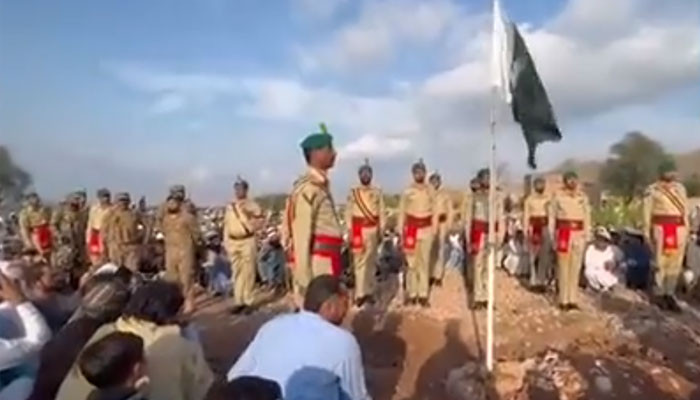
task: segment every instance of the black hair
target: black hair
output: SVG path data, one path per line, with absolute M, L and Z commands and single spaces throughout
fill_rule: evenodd
M 253 376 L 241 376 L 227 383 L 222 390 L 221 399 L 249 400 L 277 400 L 282 398 L 280 386 L 275 381 Z
M 313 312 L 318 312 L 327 300 L 342 293 L 343 288 L 340 279 L 331 275 L 321 275 L 313 279 L 307 288 L 304 300 L 304 309 Z
M 79 365 L 80 370 L 88 382 L 99 389 L 117 387 L 125 383 L 130 376 L 135 365 L 144 360 L 144 346 L 143 339 L 131 333 L 123 332 L 114 332 L 90 345 L 80 354 Z
M 304 149 L 303 152 L 304 158 L 307 164 L 310 163 L 312 150 L 310 149 Z
M 146 284 L 136 289 L 124 310 L 123 315 L 126 318 L 134 318 L 147 321 L 152 322 L 158 325 L 165 325 L 173 322 L 174 317 L 177 315 L 184 302 L 184 298 L 182 292 L 177 284 L 158 280 Z

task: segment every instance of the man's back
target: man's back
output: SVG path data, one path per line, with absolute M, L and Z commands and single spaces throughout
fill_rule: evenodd
M 296 314 L 285 315 L 274 319 L 263 326 L 245 352 L 228 373 L 229 380 L 246 375 L 258 376 L 276 381 L 285 392 L 290 377 L 304 368 L 317 368 L 331 372 L 339 378 L 339 382 L 344 392 L 352 399 L 368 399 L 365 385 L 359 346 L 352 334 L 322 319 L 319 315 L 310 312 L 302 311 Z

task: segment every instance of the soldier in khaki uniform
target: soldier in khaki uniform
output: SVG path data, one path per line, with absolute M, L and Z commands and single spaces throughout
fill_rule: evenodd
M 68 273 L 73 284 L 77 284 L 80 277 L 84 273 L 83 250 L 84 236 L 85 228 L 81 221 L 82 215 L 82 211 L 80 207 L 80 194 L 76 192 L 67 196 L 65 203 L 60 206 L 52 215 L 51 223 L 52 235 L 55 240 L 55 249 L 53 256 L 52 264 L 56 267 Z
M 489 224 L 489 201 L 490 173 L 488 169 L 481 169 L 476 176 L 479 183 L 479 189 L 473 193 L 469 206 L 465 211 L 464 219 L 465 223 L 465 235 L 467 239 L 470 262 L 470 279 L 472 286 L 472 309 L 486 309 L 488 293 L 488 266 L 489 248 L 488 244 Z M 503 241 L 505 234 L 505 220 L 502 194 L 497 190 L 495 194 L 495 245 L 497 249 Z
M 196 216 L 196 208 L 193 202 L 187 198 L 186 187 L 181 184 L 175 184 L 170 187 L 167 199 L 171 197 L 179 199 L 184 203 L 182 209 Z M 152 228 L 150 230 L 162 231 L 162 221 L 167 211 L 167 200 L 158 206 L 155 214 Z
M 349 230 L 350 246 L 352 253 L 352 266 L 355 276 L 355 303 L 357 307 L 361 307 L 366 303 L 372 303 L 374 293 L 377 256 L 377 252 L 382 230 L 385 225 L 385 216 L 383 194 L 381 189 L 372 185 L 373 171 L 367 160 L 358 172 L 360 184 L 352 188 L 348 197 L 346 205 L 346 225 Z
M 247 182 L 239 178 L 234 185 L 235 197 L 234 201 L 227 206 L 225 211 L 223 231 L 225 248 L 231 261 L 234 306 L 233 313 L 250 313 L 254 304 L 254 294 L 257 265 L 257 234 L 261 227 L 263 217 L 261 208 L 256 202 L 248 198 L 248 192 L 249 186 Z
M 87 225 L 85 235 L 88 255 L 92 266 L 98 266 L 103 259 L 105 255 L 103 236 L 103 231 L 104 223 L 107 213 L 112 209 L 111 195 L 108 189 L 103 188 L 97 191 L 97 201 L 89 208 Z
M 119 193 L 115 196 L 116 204 L 113 208 L 107 215 L 104 221 L 104 237 L 105 247 L 107 251 L 107 259 L 116 265 L 125 267 L 136 273 L 139 268 L 139 254 L 141 241 L 138 228 L 139 218 L 136 212 L 130 208 L 131 202 L 129 193 Z
M 53 243 L 52 233 L 50 225 L 50 210 L 46 207 L 42 205 L 41 200 L 36 193 L 29 193 L 26 197 L 26 204 L 20 212 L 19 217 L 19 226 L 23 244 L 26 249 L 31 249 L 36 250 L 41 258 L 48 262 L 50 259 Z
M 407 266 L 405 286 L 406 290 L 405 305 L 418 305 L 425 308 L 430 306 L 429 302 L 430 258 L 438 223 L 438 216 L 436 210 L 434 190 L 425 182 L 426 176 L 426 167 L 421 159 L 411 167 L 414 181 L 402 194 L 399 205 L 398 218 L 398 229 L 402 236 L 402 245 L 406 258 Z
M 454 219 L 454 209 L 450 194 L 442 185 L 441 177 L 437 172 L 430 176 L 429 181 L 434 190 L 435 200 L 435 213 L 437 213 L 438 222 L 437 229 L 435 233 L 435 242 L 432 250 L 431 261 L 431 275 L 430 284 L 438 287 L 442 286 L 442 282 L 444 275 L 446 259 L 448 248 L 448 238 Z
M 328 274 L 339 276 L 342 272 L 342 259 L 343 233 L 329 185 L 328 171 L 334 166 L 336 157 L 332 137 L 328 132 L 324 124 L 321 124 L 321 131 L 308 136 L 302 141 L 301 146 L 308 168 L 307 172 L 295 181 L 290 197 L 285 218 L 288 222 L 289 230 L 287 234 L 291 241 L 293 255 L 293 276 L 296 294 L 303 295 L 311 279 L 319 275 Z
M 689 216 L 688 201 L 685 187 L 677 181 L 675 164 L 670 160 L 663 163 L 659 169 L 660 179 L 646 189 L 643 206 L 645 238 L 652 248 L 655 258 L 655 302 L 660 308 L 676 312 L 681 311 L 674 297 L 678 279 L 681 273 L 684 254 L 688 239 L 689 225 Z
M 564 187 L 556 191 L 550 204 L 549 219 L 548 223 L 550 234 L 553 239 L 557 258 L 557 277 L 559 306 L 564 310 L 578 309 L 577 302 L 577 297 L 580 275 L 586 243 L 590 240 L 591 230 L 591 211 L 588 197 L 578 186 L 578 177 L 576 173 L 571 171 L 564 174 Z
M 550 197 L 545 192 L 546 187 L 545 180 L 541 177 L 537 177 L 533 183 L 533 189 L 524 201 L 522 225 L 525 233 L 526 244 L 530 258 L 530 285 L 533 290 L 543 292 L 548 279 L 551 266 L 551 241 L 548 230 L 549 222 L 549 215 L 548 217 Z
M 187 313 L 193 311 L 194 305 L 194 289 L 196 247 L 200 240 L 200 230 L 196 218 L 188 211 L 183 208 L 183 201 L 178 197 L 170 196 L 166 201 L 167 208 L 162 220 L 162 232 L 164 236 L 166 280 L 179 284 L 185 297 L 184 312 Z

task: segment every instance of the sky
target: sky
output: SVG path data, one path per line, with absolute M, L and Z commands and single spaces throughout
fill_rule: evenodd
M 91 191 L 103 186 L 161 199 L 171 183 L 186 184 L 197 204 L 215 204 L 229 200 L 236 175 L 248 179 L 254 194 L 287 191 L 304 167 L 298 143 L 324 121 L 333 135 L 340 156 L 332 176 L 334 191 L 342 194 L 356 179 L 356 169 L 367 157 L 374 167 L 376 182 L 388 191 L 397 191 L 410 180 L 410 165 L 420 157 L 452 187 L 465 187 L 473 173 L 488 162 L 490 26 L 490 0 L 124 0 L 111 2 L 87 0 L 0 0 L 0 144 L 8 145 L 16 159 L 34 175 L 35 187 L 44 197 L 56 199 L 81 186 Z M 522 32 L 551 100 L 564 137 L 562 142 L 542 145 L 538 150 L 539 169 L 546 170 L 569 158 L 604 158 L 610 145 L 632 130 L 640 130 L 677 152 L 700 147 L 700 0 L 502 0 L 502 9 Z M 511 180 L 527 172 L 525 142 L 504 106 L 499 104 L 497 115 L 497 160 Z

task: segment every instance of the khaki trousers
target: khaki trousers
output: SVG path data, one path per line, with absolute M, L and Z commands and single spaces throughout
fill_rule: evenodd
M 362 230 L 363 248 L 352 252 L 352 265 L 355 277 L 355 298 L 358 299 L 367 296 L 374 295 L 375 283 L 377 253 L 379 237 L 379 233 L 376 227 L 364 227 Z
M 239 306 L 241 305 L 250 306 L 254 304 L 254 296 L 255 282 L 257 267 L 257 247 L 255 237 L 245 239 L 231 240 L 228 251 L 231 262 L 233 295 L 234 305 Z
M 434 236 L 431 227 L 419 228 L 416 237 L 416 247 L 412 250 L 406 250 L 407 271 L 406 272 L 406 293 L 408 298 L 428 298 L 429 294 L 430 262 L 431 250 L 433 246 Z
M 663 295 L 672 296 L 675 294 L 677 283 L 682 271 L 682 267 L 687 241 L 687 229 L 684 227 L 677 227 L 677 234 L 678 248 L 671 250 L 663 250 L 663 232 L 661 226 L 656 225 L 652 228 L 655 265 L 654 273 L 655 283 L 654 291 L 656 295 Z
M 189 293 L 194 283 L 195 269 L 195 253 L 194 248 L 187 246 L 181 246 L 169 245 L 165 247 L 165 280 L 179 284 L 185 294 Z
M 138 272 L 139 268 L 139 246 L 131 244 L 113 244 L 108 246 L 108 255 L 109 261 L 119 266 L 124 267 L 134 272 Z
M 439 224 L 438 231 L 435 237 L 435 242 L 432 250 L 431 261 L 432 268 L 431 269 L 431 279 L 441 280 L 444 278 L 447 248 L 448 244 L 448 227 L 446 222 Z
M 557 272 L 558 294 L 558 300 L 560 305 L 576 304 L 579 287 L 580 273 L 582 265 L 586 242 L 585 241 L 585 235 L 583 231 L 571 231 L 570 236 L 569 251 L 563 252 L 557 251 Z

